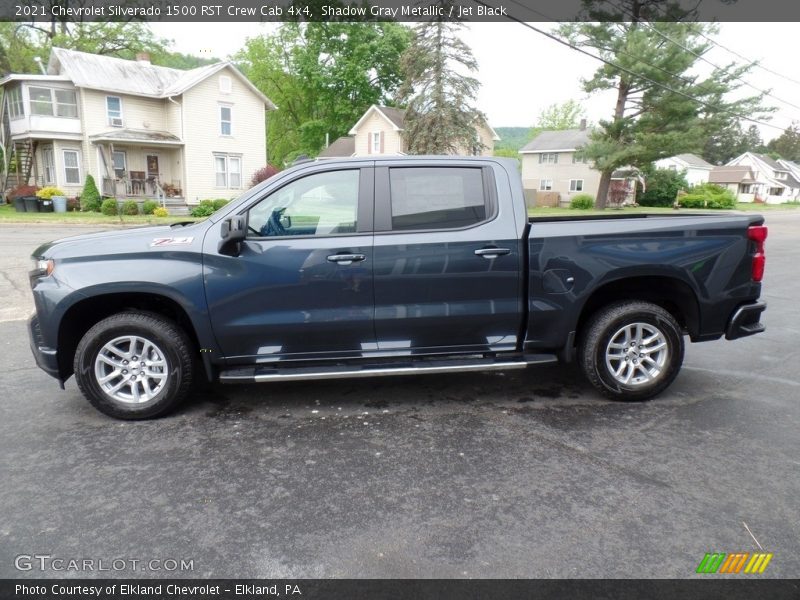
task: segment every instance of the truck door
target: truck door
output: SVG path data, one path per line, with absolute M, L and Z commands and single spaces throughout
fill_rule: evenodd
M 287 358 L 356 357 L 375 347 L 372 242 L 374 174 L 370 163 L 351 163 L 336 171 L 313 166 L 254 201 L 239 213 L 248 215 L 248 233 L 238 256 L 226 256 L 218 252 L 212 235 L 206 237 L 204 265 L 207 299 L 214 332 L 225 355 L 241 362 L 268 362 Z
M 516 348 L 523 314 L 520 243 L 511 207 L 499 202 L 494 168 L 475 161 L 455 161 L 451 159 L 437 164 L 429 160 L 416 166 L 412 162 L 376 163 L 375 232 L 374 246 L 375 324 L 378 348 L 390 354 L 413 354 L 512 350 Z

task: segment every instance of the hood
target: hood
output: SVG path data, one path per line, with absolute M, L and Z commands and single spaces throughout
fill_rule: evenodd
M 38 247 L 31 255 L 35 258 L 77 258 L 85 256 L 99 256 L 172 250 L 191 251 L 196 248 L 199 252 L 202 246 L 202 238 L 209 224 L 208 220 L 188 225 L 177 224 L 160 226 L 150 226 L 98 232 L 67 237 L 46 243 Z

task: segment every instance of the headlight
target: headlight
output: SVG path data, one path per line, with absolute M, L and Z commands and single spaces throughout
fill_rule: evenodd
M 37 275 L 43 277 L 51 275 L 54 269 L 54 259 L 34 259 L 33 271 L 32 275 Z

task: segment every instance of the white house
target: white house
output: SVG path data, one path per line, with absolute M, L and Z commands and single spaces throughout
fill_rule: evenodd
M 319 154 L 318 158 L 328 158 L 348 156 L 393 155 L 404 155 L 406 151 L 406 143 L 403 136 L 405 115 L 405 110 L 391 107 L 372 105 L 349 131 L 349 136 L 339 138 Z M 486 122 L 475 127 L 481 146 L 474 148 L 459 148 L 456 154 L 463 155 L 475 155 L 492 156 L 494 148 L 494 143 L 500 139 L 496 132 Z
M 222 62 L 186 71 L 152 65 L 147 54 L 140 54 L 135 61 L 53 48 L 46 74 L 11 74 L 0 80 L 4 92 L 2 141 L 9 161 L 14 154 L 17 165 L 16 173 L 6 177 L 5 188 L 25 183 L 57 186 L 73 197 L 81 192 L 87 174 L 92 173 L 102 194 L 119 198 L 164 198 L 175 210 L 206 198 L 230 198 L 248 187 L 251 174 L 267 163 L 265 127 L 266 111 L 276 108 L 232 63 Z
M 788 166 L 777 161 L 766 155 L 747 152 L 731 160 L 726 166 L 733 167 L 747 167 L 752 171 L 753 183 L 748 191 L 753 194 L 753 199 L 772 204 L 777 204 L 800 199 L 800 180 L 793 174 L 793 170 Z
M 659 160 L 654 163 L 657 168 L 678 171 L 685 171 L 685 177 L 689 185 L 693 186 L 709 182 L 709 176 L 714 166 L 698 156 L 690 153 L 686 153 Z
M 542 204 L 540 195 L 544 193 L 550 196 L 556 193 L 560 203 L 567 203 L 577 194 L 588 194 L 596 198 L 599 188 L 601 172 L 592 168 L 588 160 L 581 155 L 580 149 L 590 141 L 591 130 L 586 128 L 586 121 L 582 120 L 579 128 L 575 129 L 543 131 L 520 150 L 522 183 L 527 198 L 535 204 Z M 633 202 L 635 191 L 635 183 L 638 177 L 635 169 L 626 168 L 615 171 L 612 175 L 612 186 L 618 186 L 625 191 L 625 203 Z

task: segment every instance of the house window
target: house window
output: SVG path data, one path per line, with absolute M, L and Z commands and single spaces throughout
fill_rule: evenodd
M 543 179 L 541 180 L 540 181 L 540 188 L 539 186 L 540 191 L 551 191 L 553 188 L 553 181 L 550 179 Z
M 48 146 L 43 148 L 42 153 L 42 159 L 45 183 L 50 184 L 55 184 L 55 164 L 53 146 Z
M 484 183 L 481 168 L 445 167 L 390 168 L 390 189 L 392 230 L 423 230 L 452 229 L 468 227 L 484 221 L 487 217 L 487 203 L 484 193 Z
M 558 153 L 543 153 L 539 155 L 539 164 L 558 164 Z
M 7 105 L 10 118 L 15 119 L 24 116 L 24 112 L 21 91 L 21 87 L 17 87 L 10 90 L 7 95 Z
M 63 152 L 65 179 L 65 184 L 76 185 L 80 184 L 81 179 L 80 175 L 79 158 L 79 152 L 76 150 L 64 150 Z
M 232 107 L 228 106 L 220 105 L 220 134 L 224 136 L 228 136 L 232 135 Z
M 740 191 L 741 193 L 746 194 L 750 194 L 753 192 L 752 187 L 753 189 L 753 184 L 741 184 Z
M 381 132 L 373 132 L 371 135 L 371 147 L 372 145 L 371 153 L 381 153 Z
M 215 168 L 215 187 L 235 189 L 241 188 L 241 175 L 242 171 L 241 156 L 222 154 L 214 154 Z
M 31 114 L 45 116 L 53 116 L 73 118 L 77 118 L 77 103 L 75 91 L 35 87 L 30 87 L 29 92 L 30 98 Z
M 121 178 L 125 176 L 126 170 L 126 152 L 122 151 L 112 151 L 112 162 L 114 171 L 116 177 Z
M 570 179 L 570 192 L 578 192 L 583 191 L 584 180 L 580 179 Z
M 123 119 L 121 97 L 107 96 L 106 101 L 108 124 L 115 127 L 123 127 Z
M 585 164 L 587 161 L 586 156 L 581 153 L 577 152 L 572 154 L 572 162 L 573 164 L 580 163 Z
M 66 90 L 54 89 L 55 99 L 56 116 L 71 118 L 76 118 L 78 117 L 76 93 L 71 90 Z
M 232 81 L 230 77 L 224 75 L 219 77 L 219 89 L 221 93 L 226 94 L 230 94 L 232 91 Z

